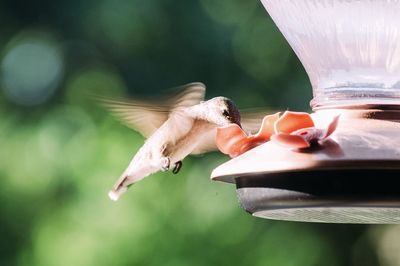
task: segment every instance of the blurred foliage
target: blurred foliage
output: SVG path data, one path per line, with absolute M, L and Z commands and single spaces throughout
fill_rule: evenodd
M 181 174 L 161 173 L 138 183 L 117 203 L 111 202 L 106 193 L 144 140 L 140 135 L 122 126 L 87 98 L 92 93 L 116 96 L 126 94 L 151 95 L 163 89 L 194 81 L 203 81 L 208 87 L 207 96 L 226 95 L 243 108 L 258 106 L 273 110 L 280 109 L 307 110 L 312 91 L 307 77 L 300 63 L 258 1 L 224 0 L 134 0 L 44 1 L 2 0 L 0 4 L 0 48 L 1 52 L 0 79 L 0 233 L 0 265 L 240 265 L 377 265 L 377 256 L 385 256 L 385 251 L 375 253 L 375 239 L 385 247 L 389 238 L 386 227 L 376 230 L 365 226 L 310 224 L 271 221 L 253 218 L 238 207 L 234 186 L 209 181 L 211 170 L 228 158 L 218 154 L 186 159 Z M 399 260 L 394 256 L 379 261 L 395 266 Z

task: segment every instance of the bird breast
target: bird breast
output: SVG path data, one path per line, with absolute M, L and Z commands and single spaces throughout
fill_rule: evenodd
M 185 127 L 185 130 L 181 130 L 181 132 L 185 131 L 185 134 L 180 134 L 180 137 L 175 139 L 169 146 L 166 152 L 171 159 L 171 161 L 175 162 L 179 161 L 183 159 L 188 155 L 198 146 L 201 141 L 204 134 L 216 126 L 202 120 L 191 119 L 191 124 L 190 128 Z

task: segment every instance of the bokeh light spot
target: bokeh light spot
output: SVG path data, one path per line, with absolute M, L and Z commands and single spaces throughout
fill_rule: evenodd
M 63 57 L 59 46 L 46 35 L 39 33 L 25 32 L 16 36 L 9 44 L 1 63 L 1 84 L 8 99 L 18 104 L 31 106 L 42 103 L 52 95 L 59 85 L 64 73 L 64 68 Z

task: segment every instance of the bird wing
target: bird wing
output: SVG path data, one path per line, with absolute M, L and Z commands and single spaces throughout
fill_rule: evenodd
M 262 123 L 263 118 L 267 115 L 271 113 L 271 111 L 261 109 L 257 108 L 258 109 L 245 109 L 240 111 L 241 117 L 241 124 L 244 131 L 248 134 L 256 134 L 259 130 Z M 208 131 L 201 139 L 201 140 L 192 152 L 191 154 L 194 155 L 200 154 L 213 151 L 218 150 L 215 142 L 216 134 L 216 128 L 212 128 L 214 129 Z
M 245 109 L 241 110 L 240 115 L 241 113 L 241 121 L 242 129 L 248 134 L 256 134 L 259 130 L 262 123 L 264 117 L 272 113 L 276 113 L 269 110 L 268 110 L 260 108 L 252 108 L 250 109 Z
M 170 89 L 168 95 L 170 96 L 162 97 L 158 101 L 152 100 L 119 99 L 99 97 L 95 97 L 120 120 L 129 127 L 140 133 L 145 137 L 149 137 L 155 131 L 168 119 L 170 114 L 182 108 L 192 106 L 198 104 L 204 100 L 205 92 L 206 89 L 204 84 L 200 83 L 192 83 L 175 88 Z

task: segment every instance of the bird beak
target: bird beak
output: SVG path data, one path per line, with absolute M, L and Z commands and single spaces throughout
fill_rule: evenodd
M 236 119 L 234 118 L 236 117 L 230 116 L 229 115 L 228 119 L 231 123 L 236 124 L 241 128 L 242 128 L 240 121 L 239 121 Z
M 232 121 L 232 123 L 237 124 L 241 129 L 242 127 L 241 122 L 239 121 Z

